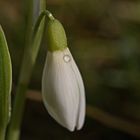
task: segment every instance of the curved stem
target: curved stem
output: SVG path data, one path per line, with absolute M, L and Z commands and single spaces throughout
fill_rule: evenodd
M 43 11 L 42 11 L 39 16 L 36 23 L 34 28 L 33 35 L 34 35 L 35 35 L 40 24 L 43 18 L 47 16 L 50 20 L 54 20 L 55 19 L 52 14 L 52 13 L 47 10 Z M 34 37 L 34 36 L 33 36 L 33 37 Z
M 34 37 L 35 38 L 32 38 L 33 30 L 32 25 L 33 27 L 33 8 L 32 10 L 33 5 L 32 0 L 29 0 L 31 9 L 30 10 L 28 24 L 27 30 L 27 34 L 26 45 L 22 63 L 19 79 L 16 93 L 14 102 L 13 109 L 12 113 L 11 120 L 8 131 L 7 136 L 7 140 L 18 140 L 20 135 L 20 128 L 22 120 L 24 109 L 26 97 L 26 93 L 32 72 L 36 59 L 39 49 L 43 32 L 44 31 L 45 19 L 41 21 L 39 28 Z M 46 7 L 46 0 L 40 0 L 40 12 L 42 12 Z

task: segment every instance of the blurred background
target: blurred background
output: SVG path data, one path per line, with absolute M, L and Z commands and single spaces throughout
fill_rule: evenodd
M 41 100 L 41 80 L 43 67 L 46 54 L 46 39 L 44 37 L 34 70 L 27 94 L 27 101 L 22 125 L 21 140 L 99 140 L 136 140 L 140 139 L 140 1 L 138 0 L 60 0 L 47 0 L 47 7 L 53 14 L 56 17 L 61 21 L 65 28 L 67 35 L 69 47 L 83 76 L 86 90 L 87 106 L 87 112 L 85 124 L 82 130 L 71 133 L 56 123 L 47 113 Z M 0 22 L 5 32 L 7 39 L 12 59 L 13 67 L 13 93 L 15 92 L 25 43 L 25 31 L 26 27 L 28 10 L 26 3 L 27 0 L 0 0 Z

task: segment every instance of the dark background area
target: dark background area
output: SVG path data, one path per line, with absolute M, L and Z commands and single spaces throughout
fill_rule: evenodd
M 41 47 L 33 73 L 29 88 L 24 116 L 22 126 L 21 140 L 102 140 L 136 140 L 140 139 L 140 1 L 138 0 L 47 0 L 47 8 L 52 12 L 55 17 L 61 21 L 65 28 L 67 35 L 69 47 L 82 74 L 85 83 L 87 103 L 87 114 L 85 124 L 81 131 L 76 131 L 72 133 L 63 128 L 59 125 L 50 117 L 45 109 L 41 100 L 41 84 L 42 72 L 47 51 L 46 46 L 46 40 L 44 36 Z M 13 71 L 13 94 L 16 88 L 25 42 L 25 31 L 27 20 L 27 8 L 24 1 L 12 0 L 0 0 L 0 22 L 5 32 L 7 39 L 12 59 Z

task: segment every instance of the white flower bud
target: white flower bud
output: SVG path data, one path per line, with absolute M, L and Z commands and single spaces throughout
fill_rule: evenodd
M 52 51 L 53 52 L 49 51 L 48 52 L 43 73 L 42 84 L 42 91 L 43 101 L 45 105 L 45 106 L 49 113 L 57 122 L 71 131 L 74 131 L 75 128 L 80 129 L 81 129 L 84 123 L 85 115 L 85 92 L 82 78 L 73 58 L 68 48 L 66 48 L 62 50 Z

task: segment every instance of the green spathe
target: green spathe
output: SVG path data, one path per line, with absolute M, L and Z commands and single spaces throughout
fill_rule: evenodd
M 49 19 L 47 26 L 47 32 L 46 30 L 47 34 L 47 44 L 48 50 L 54 52 L 52 51 L 62 50 L 66 48 L 67 46 L 67 40 L 66 36 L 65 31 L 61 23 L 56 19 Z
M 7 44 L 4 33 L 1 26 L 0 27 L 0 126 L 1 128 L 6 127 L 9 121 L 10 115 L 10 109 L 11 103 L 10 105 L 11 99 L 11 93 L 12 77 L 12 72 L 11 61 L 9 52 Z

